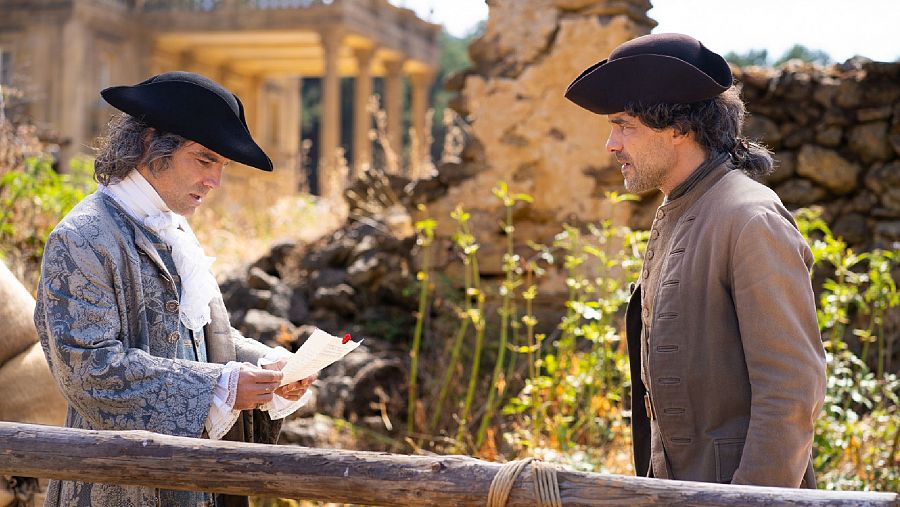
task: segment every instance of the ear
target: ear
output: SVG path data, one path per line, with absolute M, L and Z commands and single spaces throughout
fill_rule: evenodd
M 683 144 L 689 140 L 693 139 L 692 131 L 691 133 L 690 130 L 682 130 L 676 126 L 671 128 L 671 140 L 673 145 L 679 145 Z

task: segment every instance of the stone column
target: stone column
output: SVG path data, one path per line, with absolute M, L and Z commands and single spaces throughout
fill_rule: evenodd
M 403 61 L 385 61 L 386 74 L 384 82 L 384 106 L 387 119 L 387 134 L 390 147 L 399 159 L 402 154 L 403 97 L 402 74 Z
M 268 106 L 268 92 L 265 78 L 259 75 L 248 78 L 247 94 L 243 100 L 245 120 L 250 128 L 251 134 L 270 156 L 275 164 L 277 163 L 273 147 L 270 142 L 272 135 L 270 131 L 271 119 L 269 118 L 270 110 Z
M 431 167 L 428 141 L 431 132 L 426 132 L 427 127 L 428 93 L 434 77 L 433 72 L 424 71 L 410 74 L 411 90 L 411 120 L 413 135 L 411 142 L 412 148 L 410 156 L 410 179 L 417 179 L 427 175 L 426 167 Z
M 282 152 L 291 160 L 298 160 L 300 142 L 301 102 L 300 95 L 302 80 L 300 77 L 288 77 L 282 79 L 282 99 L 284 104 L 283 113 L 280 118 L 280 125 L 281 133 L 279 136 Z
M 31 62 L 47 62 L 42 65 L 30 65 L 29 77 L 31 81 L 27 91 L 29 97 L 34 99 L 29 107 L 30 114 L 36 126 L 40 129 L 49 129 L 59 124 L 55 114 L 59 100 L 53 93 L 53 87 L 61 68 L 51 64 L 58 56 L 54 46 L 60 36 L 58 27 L 42 23 L 36 23 L 27 28 L 27 37 L 19 47 L 25 46 L 27 50 L 14 55 L 12 64 L 18 68 L 17 60 Z M 14 76 L 17 69 L 13 69 Z
M 87 137 L 87 124 L 88 106 L 91 102 L 86 92 L 89 80 L 84 79 L 85 72 L 93 72 L 94 70 L 88 59 L 89 34 L 82 20 L 74 16 L 65 23 L 63 28 L 62 65 L 62 82 L 67 84 L 62 89 L 62 110 L 60 125 L 61 134 L 70 141 L 61 151 L 61 160 L 63 167 L 67 167 L 70 160 L 75 154 L 85 151 L 90 141 Z
M 279 99 L 283 105 L 282 112 L 279 119 L 279 127 L 280 133 L 278 137 L 280 153 L 285 164 L 285 173 L 289 173 L 290 193 L 296 192 L 299 188 L 301 178 L 305 178 L 305 174 L 302 170 L 300 154 L 300 137 L 301 103 L 300 94 L 302 78 L 298 77 L 287 77 L 280 80 L 282 87 Z
M 340 142 L 340 77 L 338 71 L 338 59 L 341 42 L 341 33 L 335 29 L 328 29 L 320 33 L 324 52 L 324 70 L 322 78 L 322 96 L 320 126 L 320 138 L 318 171 L 320 186 L 320 192 L 323 196 L 334 197 L 340 194 L 343 188 L 329 188 L 329 182 L 339 183 L 332 173 L 337 170 L 336 155 Z
M 372 94 L 371 60 L 374 53 L 373 48 L 357 48 L 354 52 L 358 69 L 355 80 L 353 109 L 354 113 L 353 134 L 353 172 L 355 178 L 361 176 L 363 169 L 371 165 L 372 157 L 372 143 L 369 137 L 369 133 L 371 126 L 371 118 L 367 108 L 369 99 Z

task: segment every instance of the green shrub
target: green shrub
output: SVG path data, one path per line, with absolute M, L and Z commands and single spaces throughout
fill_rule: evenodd
M 0 259 L 27 276 L 24 282 L 32 288 L 36 285 L 43 248 L 49 234 L 61 218 L 85 196 L 96 188 L 91 176 L 93 172 L 92 161 L 86 158 L 72 160 L 70 172 L 61 175 L 52 168 L 50 156 L 45 154 L 24 156 L 17 167 L 0 167 Z
M 585 471 L 632 473 L 628 394 L 631 382 L 621 314 L 629 294 L 627 285 L 638 276 L 648 233 L 615 226 L 609 221 L 586 227 L 565 226 L 551 246 L 533 245 L 534 258 L 522 259 L 512 251 L 512 195 L 502 183 L 495 192 L 507 209 L 507 221 L 501 224 L 508 241 L 501 280 L 489 285 L 479 278 L 477 247 L 465 210 L 457 208 L 452 217 L 459 226 L 453 241 L 464 266 L 463 303 L 452 311 L 459 324 L 440 366 L 448 365 L 438 385 L 423 384 L 418 388 L 425 411 L 432 413 L 429 428 L 432 450 L 471 453 L 491 460 L 533 455 Z M 890 273 L 900 260 L 899 252 L 878 250 L 857 254 L 831 232 L 815 210 L 799 210 L 796 219 L 815 256 L 814 274 L 828 275 L 819 296 L 818 320 L 827 354 L 828 385 L 823 412 L 816 425 L 814 459 L 820 488 L 895 491 L 900 489 L 900 382 L 895 374 L 885 371 L 885 360 L 893 352 L 885 341 L 885 315 L 900 303 L 900 294 Z M 533 306 L 537 293 L 536 280 L 551 263 L 566 272 L 566 311 L 549 336 L 537 333 Z M 485 308 L 498 307 L 499 320 L 490 319 Z M 635 199 L 629 195 L 608 194 L 612 201 Z M 499 415 L 494 415 L 494 406 L 503 407 Z

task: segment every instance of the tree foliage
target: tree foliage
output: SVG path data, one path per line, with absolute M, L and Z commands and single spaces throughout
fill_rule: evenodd
M 778 66 L 783 64 L 792 59 L 798 59 L 805 62 L 816 63 L 822 65 L 833 63 L 832 58 L 824 51 L 816 49 L 811 49 L 801 44 L 795 44 L 776 59 L 772 60 L 766 49 L 751 49 L 742 53 L 732 51 L 724 55 L 725 59 L 729 62 L 740 67 L 751 66 Z

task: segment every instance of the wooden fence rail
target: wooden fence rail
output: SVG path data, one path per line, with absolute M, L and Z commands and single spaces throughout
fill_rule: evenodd
M 492 480 L 502 465 L 462 456 L 408 456 L 383 453 L 317 449 L 289 446 L 234 443 L 168 436 L 142 431 L 93 431 L 0 422 L 0 474 L 228 493 L 293 498 L 383 506 L 484 506 Z M 566 471 L 557 471 L 559 490 L 564 506 L 656 505 L 725 506 L 900 506 L 896 493 L 834 492 L 708 484 Z M 530 468 L 515 481 L 507 505 L 511 507 L 536 506 Z

